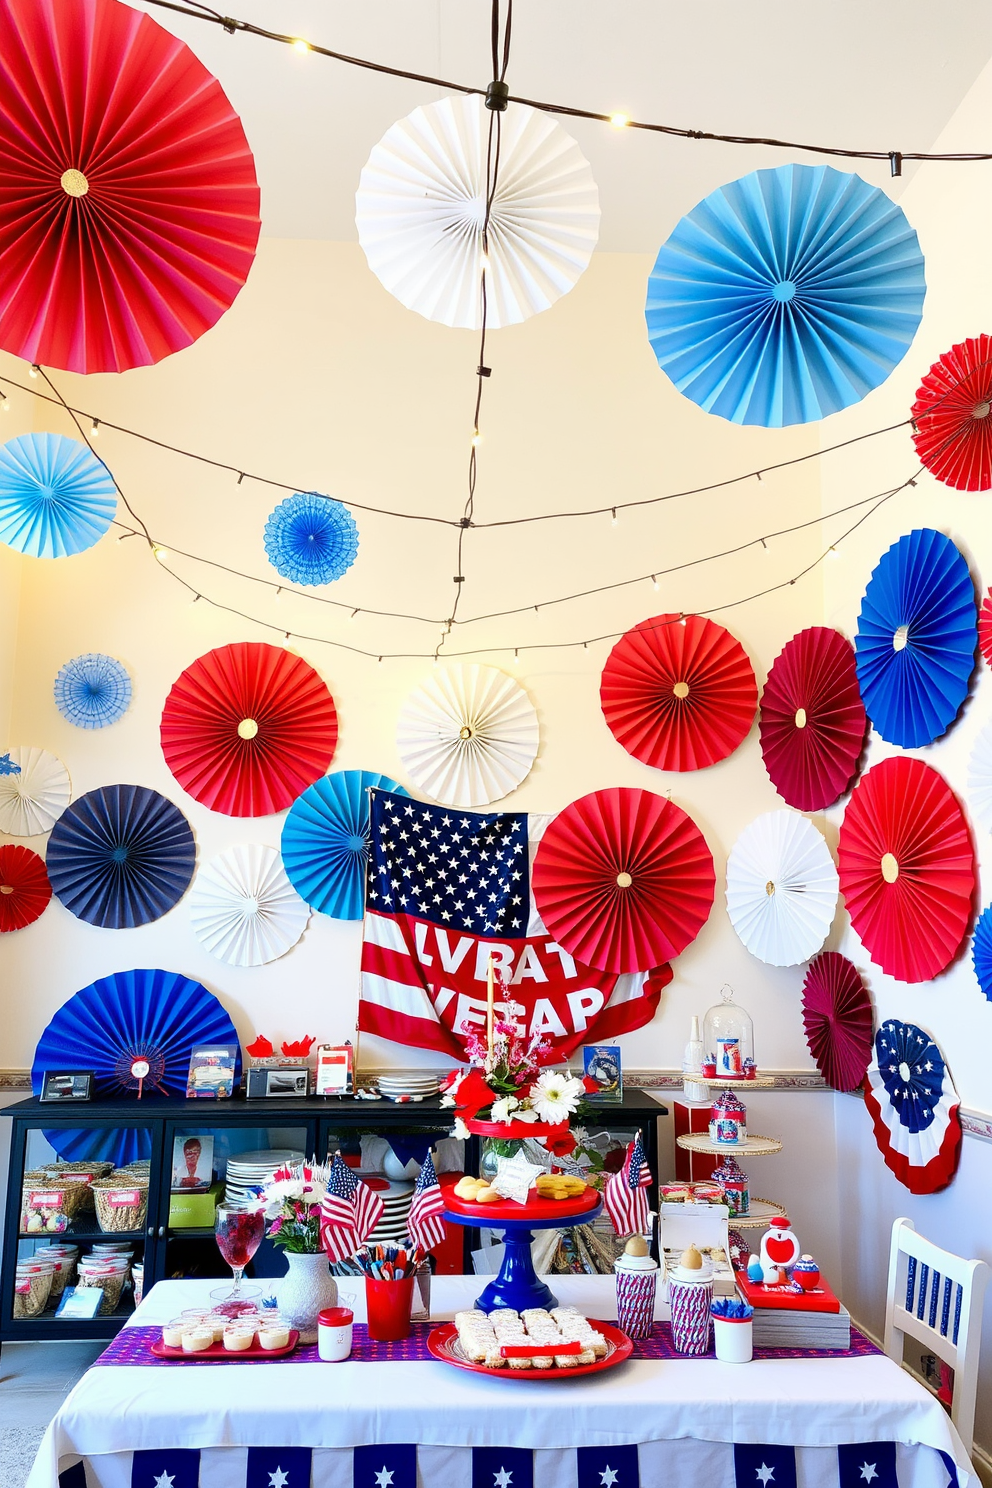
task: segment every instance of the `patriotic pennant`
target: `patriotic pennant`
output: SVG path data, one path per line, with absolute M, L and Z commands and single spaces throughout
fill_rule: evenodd
M 534 1488 L 533 1453 L 526 1449 L 490 1447 L 481 1447 L 472 1449 L 472 1488 Z
M 445 1228 L 441 1216 L 444 1206 L 431 1151 L 428 1151 L 421 1167 L 408 1216 L 408 1237 L 416 1245 L 422 1246 L 426 1250 L 431 1250 L 444 1240 Z
M 638 1450 L 636 1444 L 614 1447 L 590 1447 L 577 1449 L 577 1488 L 640 1488 Z
M 940 1051 L 928 1034 L 916 1025 L 889 1018 L 876 1033 L 874 1055 L 866 1076 L 865 1103 L 873 1122 L 876 1140 L 885 1162 L 900 1182 L 915 1194 L 933 1193 L 947 1187 L 955 1175 L 960 1155 L 961 1133 L 960 1102 Z
M 248 1448 L 245 1488 L 310 1488 L 312 1450 L 307 1447 L 282 1447 L 278 1448 Z
M 838 1445 L 838 1466 L 839 1488 L 898 1488 L 896 1465 L 896 1444 L 892 1442 L 862 1444 Z
M 390 1444 L 356 1447 L 354 1451 L 353 1488 L 417 1488 L 417 1450 L 415 1444 Z
M 639 1131 L 628 1147 L 623 1168 L 608 1179 L 604 1193 L 604 1203 L 618 1237 L 644 1232 L 647 1228 L 650 1207 L 648 1191 L 652 1183 L 652 1175 L 646 1159 Z
M 797 1482 L 795 1448 L 790 1446 L 766 1445 L 734 1445 L 734 1460 L 736 1488 L 796 1488 Z
M 356 1177 L 338 1152 L 331 1167 L 326 1194 L 321 1205 L 320 1239 L 325 1252 L 332 1263 L 344 1260 L 354 1255 L 376 1227 L 384 1211 L 383 1200 Z
M 132 1457 L 131 1488 L 198 1488 L 200 1463 L 200 1453 L 198 1449 L 171 1449 L 135 1450 Z

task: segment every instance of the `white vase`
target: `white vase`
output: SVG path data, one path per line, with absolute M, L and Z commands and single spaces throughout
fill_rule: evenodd
M 337 1284 L 329 1272 L 327 1256 L 323 1253 L 302 1253 L 286 1252 L 288 1271 L 278 1290 L 279 1312 L 290 1328 L 298 1330 L 301 1344 L 317 1342 L 317 1316 L 322 1309 L 336 1306 L 338 1299 Z

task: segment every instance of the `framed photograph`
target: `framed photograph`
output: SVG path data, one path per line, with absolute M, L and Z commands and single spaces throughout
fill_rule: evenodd
M 91 1099 L 94 1075 L 93 1071 L 44 1071 L 42 1089 L 39 1099 L 43 1102 L 78 1101 L 87 1101 Z
M 247 1095 L 249 1099 L 280 1098 L 305 1098 L 309 1093 L 309 1070 L 307 1066 L 275 1066 L 249 1069 L 247 1077 Z
M 177 1134 L 174 1141 L 171 1188 L 172 1192 L 204 1192 L 210 1189 L 213 1179 L 213 1155 L 214 1139 L 212 1134 Z
M 623 1091 L 621 1050 L 619 1046 L 583 1046 L 584 1075 L 596 1081 L 598 1089 L 586 1097 L 590 1102 L 596 1104 L 618 1104 L 622 1102 Z
M 233 1094 L 235 1066 L 238 1050 L 236 1045 L 214 1045 L 194 1048 L 191 1055 L 187 1087 L 187 1098 L 209 1098 L 214 1099 L 229 1098 Z
M 354 1094 L 354 1051 L 351 1043 L 340 1046 L 318 1045 L 317 1052 L 316 1079 L 315 1090 L 317 1095 L 329 1096 L 334 1095 L 341 1096 Z

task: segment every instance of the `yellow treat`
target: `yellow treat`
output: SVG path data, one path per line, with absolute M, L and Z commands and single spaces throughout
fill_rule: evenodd
M 474 1200 L 479 1188 L 484 1186 L 481 1180 L 466 1175 L 459 1180 L 453 1191 L 454 1195 L 465 1200 Z
M 584 1180 L 577 1176 L 565 1174 L 541 1174 L 536 1181 L 536 1190 L 541 1197 L 559 1200 L 576 1197 L 582 1194 L 587 1186 Z
M 695 1245 L 690 1245 L 682 1254 L 680 1262 L 681 1267 L 685 1270 L 698 1270 L 702 1269 L 703 1262 L 701 1253 Z
M 478 1189 L 473 1199 L 477 1203 L 483 1204 L 502 1201 L 503 1196 L 497 1192 L 494 1188 L 487 1184 L 483 1184 Z

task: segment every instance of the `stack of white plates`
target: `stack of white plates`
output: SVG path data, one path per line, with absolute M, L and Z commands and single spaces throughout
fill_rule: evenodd
M 426 1073 L 422 1074 L 397 1072 L 393 1074 L 380 1076 L 377 1083 L 381 1094 L 391 1100 L 398 1102 L 418 1102 L 436 1095 L 439 1089 L 439 1080 L 436 1075 Z
M 230 1207 L 241 1208 L 254 1196 L 252 1191 L 265 1183 L 277 1169 L 285 1165 L 294 1165 L 304 1161 L 304 1153 L 291 1149 L 263 1149 L 263 1150 L 243 1152 L 229 1159 L 227 1165 L 225 1202 Z
M 412 1202 L 415 1184 L 408 1181 L 395 1181 L 373 1176 L 364 1180 L 384 1201 L 384 1211 L 381 1220 L 369 1239 L 369 1243 L 400 1244 L 406 1237 L 408 1215 Z

